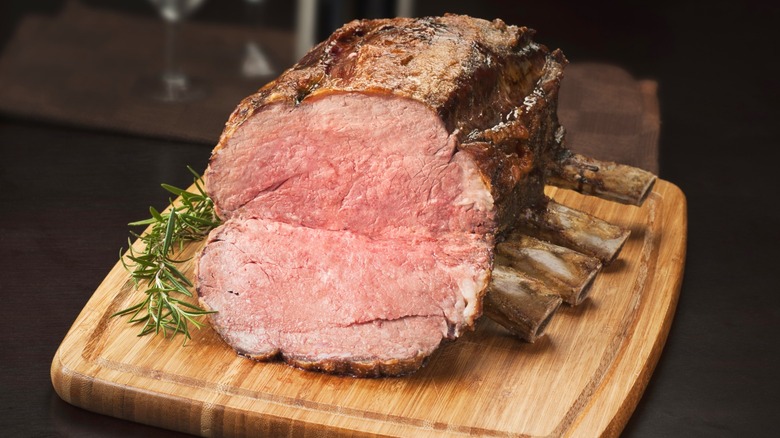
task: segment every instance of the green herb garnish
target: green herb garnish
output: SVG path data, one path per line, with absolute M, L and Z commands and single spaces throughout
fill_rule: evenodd
M 145 299 L 111 316 L 130 315 L 129 324 L 144 323 L 138 336 L 162 333 L 164 337 L 183 334 L 186 340 L 191 338 L 189 330 L 190 322 L 198 329 L 205 325 L 197 319 L 211 312 L 178 298 L 179 294 L 189 297 L 193 296 L 189 289 L 194 285 L 176 266 L 188 260 L 175 260 L 172 254 L 182 251 L 186 242 L 202 240 L 214 228 L 220 224 L 212 201 L 203 188 L 201 176 L 188 166 L 189 171 L 195 176 L 194 183 L 198 193 L 191 192 L 162 183 L 164 189 L 181 198 L 176 204 L 172 201 L 170 209 L 161 213 L 150 206 L 151 218 L 130 223 L 129 226 L 150 226 L 149 230 L 141 235 L 131 232 L 132 236 L 140 240 L 144 245 L 143 251 L 136 252 L 128 238 L 129 250 L 123 257 L 120 249 L 120 259 L 125 269 L 129 272 L 137 290 L 145 288 Z

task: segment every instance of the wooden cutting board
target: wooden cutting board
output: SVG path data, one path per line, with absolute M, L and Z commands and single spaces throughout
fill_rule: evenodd
M 475 331 L 438 349 L 424 369 L 410 376 L 397 378 L 361 379 L 306 372 L 277 363 L 258 363 L 237 356 L 210 328 L 195 331 L 188 345 L 156 337 L 137 338 L 138 327 L 109 316 L 138 298 L 123 267 L 117 263 L 90 299 L 55 354 L 51 370 L 54 388 L 65 401 L 89 410 L 143 423 L 204 436 L 446 436 L 614 436 L 620 433 L 642 394 L 665 343 L 678 298 L 684 267 L 687 230 L 686 198 L 677 187 L 661 179 L 642 207 L 625 206 L 554 189 L 547 190 L 557 201 L 631 229 L 632 235 L 616 261 L 598 275 L 588 299 L 577 308 L 562 306 L 549 325 L 545 337 L 533 344 L 518 342 L 497 325 L 482 317 Z M 195 243 L 186 251 L 193 255 L 200 247 Z

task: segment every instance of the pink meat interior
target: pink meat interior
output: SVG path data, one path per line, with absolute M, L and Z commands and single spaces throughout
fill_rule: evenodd
M 479 296 L 489 279 L 494 222 L 492 198 L 473 162 L 464 154 L 456 153 L 456 139 L 447 132 L 439 117 L 421 103 L 402 98 L 356 93 L 330 93 L 309 99 L 294 107 L 282 104 L 270 104 L 248 119 L 214 155 L 206 176 L 209 191 L 226 223 L 213 232 L 199 262 L 199 293 L 203 302 L 219 312 L 214 318 L 216 328 L 233 347 L 252 356 L 265 357 L 278 353 L 307 360 L 392 360 L 430 354 L 444 337 L 457 336 L 463 328 L 471 325 L 479 312 Z

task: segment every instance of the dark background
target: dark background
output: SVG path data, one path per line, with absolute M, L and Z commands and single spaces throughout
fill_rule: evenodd
M 658 80 L 661 111 L 660 176 L 678 185 L 687 196 L 689 219 L 688 258 L 680 299 L 667 344 L 650 383 L 623 435 L 629 437 L 702 436 L 776 436 L 776 418 L 780 410 L 780 312 L 778 308 L 780 221 L 777 174 L 779 82 L 777 26 L 780 21 L 779 8 L 766 2 L 683 1 L 642 3 L 561 1 L 537 2 L 483 0 L 476 2 L 452 1 L 418 1 L 416 15 L 458 12 L 537 28 L 537 40 L 563 50 L 572 62 L 595 61 L 615 63 L 638 77 Z M 126 223 L 146 216 L 148 205 L 165 206 L 166 194 L 158 189 L 161 181 L 185 187 L 191 181 L 183 165 L 204 168 L 211 146 L 101 133 L 0 115 L 0 415 L 0 435 L 14 436 L 172 436 L 169 432 L 85 412 L 61 401 L 52 389 L 48 372 L 54 352 L 69 326 L 115 261 L 128 232 Z M 60 1 L 4 1 L 0 7 L 0 52 L 25 14 L 57 14 Z M 230 22 L 240 16 L 243 4 L 225 0 L 208 2 L 192 19 Z M 269 0 L 265 14 L 266 26 L 291 27 L 293 12 L 286 2 Z M 153 14 L 143 3 L 87 1 L 101 7 L 128 9 L 128 13 Z M 356 2 L 343 2 L 346 11 L 370 16 L 370 11 Z M 320 23 L 320 34 L 327 34 L 333 17 Z M 141 170 L 125 166 L 127 162 L 147 163 Z

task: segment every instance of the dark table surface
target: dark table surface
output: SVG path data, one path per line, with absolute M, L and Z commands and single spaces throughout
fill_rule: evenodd
M 503 2 L 486 1 L 479 7 L 455 1 L 447 8 L 435 2 L 425 2 L 426 14 L 447 10 L 502 17 L 510 23 L 527 23 L 544 31 L 548 45 L 564 47 L 570 59 L 609 61 L 622 66 L 637 76 L 658 80 L 661 107 L 660 176 L 678 185 L 688 197 L 689 233 L 686 271 L 676 315 L 665 348 L 651 380 L 623 435 L 633 437 L 690 436 L 776 436 L 776 417 L 780 410 L 780 311 L 778 307 L 780 220 L 777 191 L 778 108 L 778 39 L 773 29 L 780 20 L 777 7 L 762 6 L 764 2 L 709 2 L 700 7 L 691 2 L 653 3 L 641 7 L 576 5 L 581 2 L 553 2 L 545 6 L 508 7 Z M 124 135 L 28 120 L 8 114 L 0 116 L 0 421 L 2 436 L 175 436 L 170 432 L 87 412 L 61 401 L 51 387 L 49 370 L 54 352 L 89 297 L 117 260 L 119 248 L 127 243 L 129 221 L 146 217 L 150 204 L 162 209 L 168 200 L 158 183 L 186 186 L 192 181 L 184 166 L 204 169 L 212 146 Z M 12 17 L 4 16 L 2 37 L 12 34 Z M 11 8 L 17 18 L 27 12 L 23 5 Z

